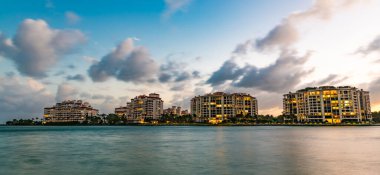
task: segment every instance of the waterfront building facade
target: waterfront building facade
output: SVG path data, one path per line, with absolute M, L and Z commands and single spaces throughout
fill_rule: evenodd
M 164 114 L 167 115 L 174 115 L 178 116 L 187 115 L 189 114 L 188 110 L 181 110 L 183 109 L 179 106 L 173 106 L 170 108 L 168 108 L 164 110 Z
M 44 108 L 44 116 L 45 122 L 77 122 L 81 123 L 86 120 L 86 117 L 93 116 L 97 116 L 99 111 L 98 110 L 93 108 L 88 102 L 84 102 L 81 100 L 66 100 L 53 106 Z
M 126 117 L 130 114 L 131 114 L 132 109 L 131 106 L 132 108 L 131 102 L 127 102 L 126 105 L 127 106 L 122 106 L 115 108 L 115 114 L 119 116 L 120 117 Z
M 186 109 L 187 110 L 182 110 L 181 112 L 181 116 L 185 115 L 189 115 L 189 111 Z
M 298 122 L 319 122 L 340 123 L 343 121 L 353 121 L 357 122 L 366 121 L 372 121 L 369 92 L 357 89 L 358 88 L 347 86 L 341 86 L 337 87 L 331 86 L 322 86 L 320 87 L 311 87 L 299 90 L 294 93 L 290 92 L 288 94 L 284 94 L 283 101 L 283 116 L 294 116 Z
M 129 122 L 138 123 L 144 122 L 144 119 L 152 119 L 156 120 L 160 118 L 163 113 L 163 101 L 160 97 L 159 94 L 153 93 L 152 93 L 147 96 L 145 95 L 141 95 L 134 98 L 123 107 L 121 107 L 115 108 L 115 114 L 116 114 L 121 117 L 123 116 L 126 117 Z
M 257 99 L 248 94 L 244 93 L 232 93 L 232 94 L 221 92 L 216 92 L 201 96 L 197 96 L 191 99 L 191 114 L 196 116 L 196 122 L 203 122 L 207 121 L 211 123 L 219 123 L 227 119 L 235 117 L 238 115 L 251 116 L 256 116 L 258 113 Z

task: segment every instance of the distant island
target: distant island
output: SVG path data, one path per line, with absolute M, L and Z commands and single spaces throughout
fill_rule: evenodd
M 373 112 L 373 122 L 345 122 L 337 124 L 333 124 L 326 122 L 298 122 L 295 120 L 289 119 L 282 115 L 275 117 L 271 115 L 243 116 L 239 115 L 235 118 L 231 120 L 226 120 L 220 123 L 198 122 L 193 121 L 194 116 L 190 115 L 185 115 L 181 116 L 177 115 L 164 115 L 158 120 L 146 120 L 142 123 L 129 123 L 125 117 L 120 117 L 115 114 L 102 114 L 98 116 L 87 117 L 83 122 L 74 121 L 70 122 L 61 122 L 47 123 L 42 119 L 38 118 L 26 119 L 14 119 L 11 121 L 7 121 L 5 125 L 22 126 L 90 126 L 363 126 L 376 125 L 380 124 L 380 112 Z
M 6 125 L 165 125 L 179 125 L 212 126 L 216 125 L 225 126 L 245 126 L 268 125 L 322 126 L 351 125 L 372 125 L 379 122 L 379 112 L 371 112 L 369 92 L 349 86 L 322 86 L 320 87 L 311 87 L 288 93 L 283 95 L 283 111 L 281 115 L 275 117 L 272 115 L 258 115 L 258 99 L 246 93 L 233 93 L 217 92 L 193 97 L 190 101 L 190 111 L 184 110 L 179 106 L 175 106 L 165 109 L 162 107 L 164 102 L 157 93 L 151 93 L 148 95 L 139 95 L 127 102 L 125 106 L 116 107 L 114 113 L 110 114 L 99 114 L 99 110 L 94 108 L 87 102 L 80 100 L 65 100 L 50 107 L 45 107 L 43 117 L 37 117 L 30 119 L 16 119 L 6 122 Z

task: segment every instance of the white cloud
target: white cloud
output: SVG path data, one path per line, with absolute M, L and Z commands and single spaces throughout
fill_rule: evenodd
M 168 19 L 174 14 L 179 11 L 182 11 L 190 4 L 191 0 L 165 0 L 166 9 L 165 10 L 162 15 L 163 20 L 164 19 Z
M 346 85 L 357 86 L 364 82 L 371 81 L 378 72 L 374 65 L 370 65 L 373 59 L 364 60 L 358 56 L 351 53 L 357 50 L 358 46 L 367 46 L 363 43 L 370 43 L 365 49 L 376 50 L 377 46 L 377 41 L 372 39 L 379 34 L 379 22 L 375 21 L 373 17 L 379 15 L 379 3 L 368 3 L 364 0 L 353 1 L 347 0 L 339 0 L 335 1 L 325 0 L 316 0 L 312 7 L 304 11 L 291 13 L 282 20 L 280 24 L 276 25 L 263 37 L 252 40 L 248 40 L 237 46 L 230 59 L 226 61 L 220 69 L 214 72 L 207 82 L 215 89 L 226 89 L 239 91 L 243 88 L 247 88 L 249 92 L 255 92 L 259 97 L 259 103 L 260 111 L 269 112 L 273 114 L 279 114 L 279 109 L 281 109 L 281 103 L 282 93 L 299 89 L 310 85 L 314 86 L 327 85 Z M 260 67 L 252 66 L 260 64 L 257 57 L 266 57 L 277 52 L 283 53 L 287 50 L 295 50 L 299 53 L 305 53 L 312 51 L 312 55 L 305 57 L 301 57 L 293 55 L 285 57 L 281 56 L 271 64 Z M 272 99 L 273 96 L 278 96 L 277 100 L 266 100 L 267 98 Z M 247 66 L 247 62 L 254 64 Z M 244 58 L 243 60 L 235 59 L 237 58 Z
M 367 1 L 365 0 L 316 0 L 312 7 L 305 11 L 299 12 L 295 12 L 291 14 L 283 20 L 280 24 L 276 26 L 265 36 L 256 40 L 256 49 L 263 50 L 277 48 L 283 49 L 291 46 L 295 43 L 299 41 L 300 37 L 299 29 L 298 28 L 301 23 L 307 22 L 315 20 L 331 20 L 332 16 L 339 12 L 355 5 L 360 4 Z
M 97 62 L 96 58 L 89 56 L 82 56 L 82 58 L 81 56 L 82 60 L 86 62 L 86 63 L 93 64 Z
M 103 82 L 110 78 L 110 77 L 114 77 L 120 80 L 127 82 L 150 82 L 155 80 L 158 70 L 158 66 L 156 62 L 152 59 L 147 49 L 143 47 L 134 47 L 134 39 L 128 38 L 122 42 L 112 51 L 101 59 L 101 61 L 93 64 L 88 71 L 90 76 L 93 81 L 99 82 Z
M 0 55 L 1 55 L 15 62 L 16 67 L 21 74 L 39 78 L 46 76 L 46 72 L 55 65 L 58 59 L 74 51 L 77 47 L 85 42 L 85 35 L 78 30 L 63 30 L 53 29 L 43 20 L 25 19 L 20 25 L 15 35 L 12 39 L 8 39 L 0 34 Z
M 42 117 L 43 109 L 46 105 L 51 105 L 54 101 L 54 97 L 47 89 L 44 85 L 40 83 L 36 80 L 31 78 L 24 78 L 13 75 L 13 76 L 0 77 L 0 123 L 1 123 L 14 118 Z
M 72 24 L 72 25 L 77 23 L 81 21 L 81 17 L 74 12 L 70 11 L 66 11 L 68 12 L 65 12 L 65 17 L 68 24 Z
M 32 90 L 39 91 L 44 89 L 45 88 L 43 84 L 31 78 L 28 78 L 27 81 L 29 86 Z
M 99 110 L 99 113 L 103 113 L 107 114 L 110 113 L 114 113 L 115 106 L 116 107 L 121 106 L 125 106 L 126 102 L 127 102 L 128 98 L 127 96 L 122 96 L 118 98 L 116 98 L 110 95 L 106 95 L 94 93 L 83 92 L 83 90 L 68 83 L 63 83 L 58 86 L 56 96 L 56 102 L 60 102 L 64 100 L 82 100 L 88 102 L 95 108 Z
M 61 102 L 65 100 L 76 100 L 78 97 L 79 92 L 78 88 L 75 87 L 67 83 L 63 83 L 58 86 L 56 96 L 56 102 Z

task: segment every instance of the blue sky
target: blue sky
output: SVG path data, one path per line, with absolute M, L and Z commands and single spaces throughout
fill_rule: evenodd
M 284 1 L 285 6 L 273 6 L 281 1 L 253 1 L 249 0 L 233 1 L 220 1 L 216 0 L 206 1 L 192 1 L 181 10 L 172 15 L 167 19 L 163 19 L 162 16 L 166 9 L 164 1 L 148 1 L 130 0 L 127 1 L 50 1 L 54 7 L 46 8 L 46 1 L 19 1 L 7 1 L 0 9 L 1 31 L 11 36 L 15 33 L 20 22 L 27 18 L 44 20 L 54 28 L 71 28 L 80 29 L 88 38 L 88 44 L 82 51 L 86 54 L 90 54 L 100 57 L 116 44 L 128 37 L 136 37 L 140 39 L 139 44 L 146 46 L 158 59 L 163 58 L 172 53 L 185 52 L 195 56 L 214 55 L 205 49 L 213 47 L 217 47 L 220 52 L 228 53 L 233 50 L 235 45 L 241 41 L 259 34 L 265 34 L 270 28 L 281 20 L 286 14 L 297 9 L 307 8 L 311 1 L 292 1 L 291 3 Z M 76 13 L 82 19 L 77 24 L 71 25 L 66 23 L 65 14 L 69 11 Z M 101 46 L 92 46 L 95 42 Z M 269 8 L 272 15 L 267 15 Z
M 178 105 L 188 108 L 189 100 L 192 96 L 217 91 L 246 92 L 258 97 L 260 114 L 279 114 L 281 110 L 281 99 L 283 93 L 307 86 L 332 85 L 350 85 L 366 89 L 377 90 L 378 72 L 376 68 L 378 61 L 376 38 L 380 33 L 380 23 L 369 19 L 378 15 L 377 0 L 359 0 L 354 2 L 347 0 L 332 1 L 320 0 L 236 0 L 168 0 L 90 1 L 48 0 L 32 1 L 2 0 L 0 11 L 0 43 L 0 90 L 0 100 L 1 116 L 5 119 L 20 116 L 41 116 L 43 106 L 51 105 L 60 100 L 69 99 L 85 99 L 105 113 L 111 112 L 114 107 L 125 104 L 126 100 L 140 94 L 158 92 L 164 98 L 165 106 Z M 377 109 L 377 93 L 374 92 L 373 108 Z M 33 104 L 19 111 L 25 103 L 25 99 Z M 366 71 L 353 71 L 352 66 L 356 66 L 361 69 L 366 67 Z M 347 61 L 337 68 L 333 64 L 342 64 L 343 59 Z M 322 64 L 325 60 L 332 61 L 329 65 Z M 15 99 L 18 93 L 20 99 Z

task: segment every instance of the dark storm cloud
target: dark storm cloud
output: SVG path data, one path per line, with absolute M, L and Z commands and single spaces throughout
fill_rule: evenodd
M 161 73 L 159 76 L 159 81 L 163 83 L 169 82 L 171 80 L 172 76 L 170 74 L 166 73 Z
M 186 68 L 186 64 L 184 63 L 177 62 L 173 61 L 169 61 L 160 66 L 159 80 L 161 83 L 176 82 L 181 82 L 189 80 L 196 78 L 200 78 L 200 72 L 198 71 L 192 71 L 192 72 L 185 70 Z
M 285 48 L 291 45 L 298 40 L 299 36 L 298 32 L 295 27 L 291 23 L 286 21 L 272 29 L 264 38 L 258 39 L 256 41 L 256 48 L 260 50 L 265 50 L 263 49 L 275 47 L 276 46 L 281 48 L 279 49 Z
M 192 74 L 193 77 L 196 78 L 200 78 L 201 77 L 201 73 L 198 71 L 193 71 Z
M 75 69 L 77 67 L 75 65 L 71 64 L 67 66 L 69 69 Z
M 303 84 L 302 87 L 314 87 L 328 85 L 337 85 L 347 79 L 349 78 L 345 76 L 342 76 L 344 77 L 335 74 L 331 74 L 326 77 L 322 79 L 317 81 L 313 81 L 309 83 Z
M 137 83 L 157 83 L 155 82 L 166 83 L 181 82 L 193 79 L 194 78 L 199 78 L 200 73 L 196 71 L 193 72 L 186 70 L 186 64 L 174 61 L 168 61 L 162 64 L 156 63 L 150 56 L 147 50 L 143 47 L 135 47 L 132 39 L 127 39 L 118 45 L 115 50 L 114 50 L 105 56 L 98 62 L 92 64 L 88 71 L 89 75 L 94 82 L 103 82 L 107 80 L 111 77 L 113 77 L 121 81 Z
M 373 40 L 366 46 L 358 49 L 359 50 L 355 53 L 360 53 L 366 55 L 367 55 L 373 52 L 380 52 L 380 36 L 378 36 Z
M 6 77 L 11 78 L 15 76 L 16 74 L 12 71 L 8 72 L 5 72 Z
M 181 73 L 176 77 L 175 82 L 179 82 L 187 80 L 188 80 L 193 76 L 188 72 L 183 72 Z
M 247 41 L 241 44 L 238 44 L 233 52 L 233 53 L 240 54 L 244 54 L 242 55 L 249 53 L 251 50 L 252 52 L 252 47 L 253 45 L 252 40 L 247 40 Z
M 311 73 L 313 70 L 305 71 L 303 68 L 304 63 L 307 61 L 310 55 L 309 53 L 300 57 L 296 56 L 296 52 L 284 51 L 280 56 L 275 63 L 266 67 L 262 68 L 258 68 L 252 65 L 247 65 L 241 69 L 233 60 L 226 61 L 220 69 L 213 73 L 211 77 L 206 81 L 213 86 L 221 85 L 222 84 L 229 80 L 233 81 L 232 85 L 236 87 L 253 88 L 259 89 L 264 91 L 273 92 L 281 92 L 285 89 L 291 89 L 301 82 L 301 78 Z
M 0 32 L 0 54 L 14 62 L 18 71 L 24 75 L 40 78 L 45 77 L 48 70 L 55 65 L 59 58 L 76 50 L 78 46 L 85 42 L 85 36 L 78 30 L 59 30 L 50 28 L 44 20 L 25 19 L 20 25 L 15 35 L 12 39 L 6 39 Z
M 235 80 L 243 74 L 244 74 L 246 68 L 241 68 L 233 61 L 235 60 L 228 60 L 224 62 L 224 64 L 216 71 L 215 71 L 207 81 L 206 83 L 210 84 L 213 86 L 215 86 L 220 85 L 224 83 L 228 80 Z
M 339 75 L 334 74 L 330 74 L 329 76 L 317 82 L 317 84 L 319 84 L 323 85 L 327 83 L 329 83 L 336 79 L 338 76 Z
M 171 87 L 170 90 L 175 91 L 183 91 L 185 89 L 186 85 L 187 84 L 181 83 L 180 84 L 176 84 Z
M 80 74 L 75 74 L 77 75 L 70 75 L 65 78 L 68 80 L 73 80 L 81 82 L 84 82 L 86 79 L 84 75 Z
M 174 61 L 169 61 L 160 66 L 159 81 L 162 83 L 166 83 L 171 81 L 176 78 L 184 66 L 184 65 Z
M 59 71 L 55 73 L 54 72 L 54 76 L 58 76 L 65 75 L 65 71 L 61 70 L 62 71 Z
M 280 92 L 285 90 L 283 89 L 292 89 L 301 82 L 301 78 L 304 77 L 312 72 L 312 70 L 306 71 L 303 68 L 304 63 L 308 60 L 310 54 L 307 54 L 301 57 L 296 56 L 294 52 L 286 52 L 282 53 L 275 63 L 267 67 L 261 68 L 257 68 L 253 66 L 249 67 L 240 81 L 235 83 L 236 87 L 256 88 L 264 91 L 275 92 Z

